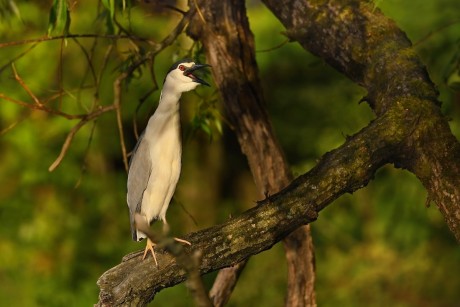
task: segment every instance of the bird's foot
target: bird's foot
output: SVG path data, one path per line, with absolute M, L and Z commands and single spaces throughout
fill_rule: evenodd
M 174 237 L 173 239 L 178 242 L 181 243 L 191 246 L 191 243 L 190 242 L 183 239 L 178 238 Z
M 152 255 L 156 265 L 158 268 L 158 264 L 154 250 L 154 248 L 155 244 L 149 239 L 147 239 L 147 242 L 143 257 L 142 259 L 144 260 L 146 258 L 148 251 L 150 251 Z

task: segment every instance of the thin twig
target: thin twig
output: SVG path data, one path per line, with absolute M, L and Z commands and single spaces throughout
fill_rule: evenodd
M 197 0 L 193 0 L 194 4 L 199 16 L 200 16 L 200 18 L 205 25 L 206 23 L 206 21 L 203 14 L 200 9 L 196 1 Z
M 22 52 L 17 55 L 8 61 L 7 63 L 0 67 L 0 73 L 1 73 L 8 67 L 13 63 L 19 59 L 26 55 L 35 48 L 38 44 L 39 43 L 32 44 L 29 48 Z
M 118 130 L 119 130 L 120 143 L 121 147 L 123 161 L 126 172 L 129 169 L 127 153 L 124 136 L 123 129 L 123 125 L 121 111 L 121 92 L 122 81 L 128 76 L 128 72 L 123 72 L 114 82 L 114 103 L 116 114 Z
M 96 118 L 93 122 L 93 123 L 90 134 L 85 151 L 84 156 L 83 162 L 81 168 L 80 176 L 76 183 L 74 187 L 75 189 L 78 188 L 81 183 L 83 179 L 83 177 L 86 171 L 86 162 L 87 158 L 93 138 L 97 122 L 97 120 Z
M 96 72 L 92 63 L 92 56 L 88 52 L 84 46 L 79 42 L 77 38 L 72 38 L 73 41 L 79 46 L 85 57 L 88 64 L 89 71 L 91 71 L 91 74 L 94 80 L 94 82 L 97 82 Z M 97 44 L 97 39 L 95 39 L 93 45 L 91 49 L 91 54 L 95 53 L 94 52 L 95 45 Z M 84 77 L 82 80 L 82 85 L 86 78 Z M 85 75 L 86 77 L 86 72 Z
M 74 114 L 76 115 L 66 113 L 64 112 L 49 108 L 46 106 L 42 104 L 43 105 L 38 105 L 24 102 L 10 97 L 2 93 L 0 93 L 0 99 L 3 99 L 9 101 L 13 103 L 33 110 L 37 110 L 47 112 L 47 113 L 60 116 L 70 120 L 75 119 L 81 119 L 85 118 L 89 114 Z
M 170 5 L 165 5 L 164 7 L 173 11 L 175 11 L 183 15 L 186 15 L 187 12 L 180 9 L 174 6 Z
M 187 13 L 180 21 L 176 27 L 173 31 L 169 33 L 167 37 L 162 40 L 161 43 L 157 44 L 154 49 L 153 52 L 155 54 L 159 53 L 162 50 L 174 42 L 175 39 L 182 33 L 189 21 L 194 12 L 194 8 L 191 8 Z
M 256 50 L 255 52 L 258 53 L 268 52 L 278 49 L 282 47 L 291 41 L 290 39 L 286 39 L 286 40 L 277 45 L 274 46 L 267 49 Z
M 59 93 L 64 92 L 63 87 L 63 63 L 64 59 L 63 58 L 63 54 L 64 48 L 66 44 L 66 39 L 62 39 L 61 41 L 59 53 L 59 57 L 58 74 L 58 79 L 59 89 L 58 91 Z M 62 108 L 62 103 L 63 99 L 61 98 L 64 96 L 60 95 L 59 98 L 58 103 L 58 110 L 61 110 Z
M 86 115 L 85 117 L 81 119 L 79 123 L 72 128 L 67 137 L 63 145 L 60 153 L 56 160 L 52 163 L 48 170 L 51 172 L 55 170 L 59 164 L 60 164 L 68 150 L 73 139 L 78 130 L 88 122 L 98 117 L 102 114 L 109 111 L 116 109 L 115 105 L 112 104 L 101 108 L 94 112 Z
M 112 43 L 111 45 L 109 45 L 104 55 L 104 57 L 97 80 L 97 85 L 98 91 L 99 93 L 99 89 L 104 71 L 107 67 L 108 62 L 111 54 L 113 50 L 114 46 Z
M 430 37 L 452 26 L 456 25 L 460 23 L 460 20 L 453 20 L 455 21 L 450 21 L 450 22 L 444 25 L 443 25 L 436 29 L 430 32 L 413 44 L 414 47 L 416 47 L 421 44 L 428 40 Z
M 157 43 L 152 41 L 148 39 L 138 37 L 130 35 L 111 35 L 89 34 L 67 34 L 69 35 L 64 35 L 51 37 L 47 36 L 38 38 L 7 42 L 5 43 L 0 43 L 0 48 L 29 44 L 30 43 L 36 43 L 48 41 L 64 39 L 69 38 L 97 38 L 116 39 L 114 40 L 123 39 L 128 39 L 138 41 L 145 42 L 151 45 L 157 45 Z
M 28 103 L 9 97 L 2 93 L 0 93 L 0 97 L 6 100 L 25 107 L 35 110 L 39 110 L 55 115 L 61 116 L 67 119 L 80 119 L 85 118 L 88 114 L 83 114 L 73 115 L 57 110 L 50 108 L 44 105 L 49 101 L 51 101 L 57 98 L 61 98 L 63 95 L 62 91 L 55 95 L 45 100 L 45 102 L 41 102 L 25 83 L 19 75 L 13 63 L 12 68 L 14 75 L 15 79 L 21 86 L 29 95 L 35 103 L 35 104 Z
M 43 105 L 39 100 L 33 93 L 18 74 L 16 69 L 14 63 L 11 64 L 15 79 L 28 94 L 39 107 L 42 107 Z
M 30 113 L 23 115 L 17 120 L 1 130 L 0 131 L 0 136 L 2 136 L 9 132 L 9 131 L 13 129 L 19 124 L 25 120 L 30 114 Z

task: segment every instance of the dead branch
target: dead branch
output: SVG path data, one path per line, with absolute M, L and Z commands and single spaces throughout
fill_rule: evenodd
M 239 277 L 247 263 L 244 259 L 243 261 L 229 267 L 220 270 L 214 281 L 212 288 L 209 292 L 209 296 L 216 307 L 225 306 L 231 296 L 239 278 Z

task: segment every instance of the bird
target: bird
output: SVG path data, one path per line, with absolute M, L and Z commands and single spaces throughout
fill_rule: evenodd
M 180 124 L 180 100 L 182 93 L 193 90 L 199 85 L 211 86 L 207 82 L 197 76 L 195 72 L 211 65 L 195 63 L 192 59 L 183 59 L 173 64 L 167 73 L 164 81 L 157 109 L 149 119 L 147 126 L 140 136 L 131 154 L 128 171 L 127 188 L 127 202 L 129 210 L 132 237 L 134 241 L 140 241 L 147 236 L 136 228 L 135 215 L 137 214 L 144 219 L 148 226 L 156 220 L 161 220 L 163 224 L 163 232 L 167 233 L 169 228 L 166 218 L 166 213 L 180 176 L 182 150 Z M 142 260 L 146 258 L 147 252 L 151 252 L 157 266 L 158 266 L 154 250 L 155 245 L 148 237 Z M 188 241 L 173 238 L 177 241 L 191 245 Z

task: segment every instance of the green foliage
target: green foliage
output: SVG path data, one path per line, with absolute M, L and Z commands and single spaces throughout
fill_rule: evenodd
M 115 14 L 115 0 L 101 0 L 105 8 L 105 10 L 102 14 L 103 19 L 105 17 L 107 29 L 108 34 L 114 34 L 115 32 L 114 20 Z
M 68 133 L 79 122 L 0 99 L 0 179 L 0 300 L 4 306 L 87 306 L 96 302 L 98 291 L 96 280 L 105 271 L 120 261 L 123 255 L 143 248 L 143 244 L 131 242 L 125 197 L 126 175 L 123 165 L 115 112 L 108 112 L 83 126 L 76 134 L 61 164 L 52 174 L 46 170 L 56 158 Z M 114 82 L 121 72 L 134 71 L 122 84 L 122 120 L 128 151 L 135 145 L 133 121 L 142 129 L 155 108 L 163 78 L 172 62 L 187 55 L 205 63 L 203 49 L 183 35 L 154 58 L 149 58 L 150 43 L 135 38 L 143 37 L 158 43 L 175 27 L 180 16 L 147 3 L 108 0 L 71 2 L 55 0 L 46 5 L 41 1 L 2 1 L 0 5 L 0 42 L 7 42 L 53 35 L 67 35 L 66 42 L 52 40 L 0 48 L 0 94 L 34 105 L 33 99 L 14 77 L 11 62 L 30 91 L 50 108 L 71 114 L 85 114 L 111 104 L 114 98 Z M 370 305 L 425 306 L 454 306 L 459 299 L 460 278 L 454 273 L 460 270 L 460 251 L 435 205 L 425 209 L 426 191 L 411 174 L 385 166 L 367 187 L 330 205 L 312 226 L 317 256 L 317 297 L 321 306 L 366 306 Z M 295 173 L 300 174 L 310 169 L 321 155 L 343 143 L 347 137 L 366 125 L 374 116 L 366 104 L 357 104 L 366 92 L 293 43 L 284 43 L 283 27 L 262 5 L 248 2 L 250 24 L 255 36 L 257 51 L 257 60 L 272 123 Z M 214 225 L 253 206 L 258 197 L 244 158 L 225 121 L 215 89 L 201 87 L 196 94 L 185 94 L 181 103 L 184 130 L 188 133 L 184 147 L 183 171 L 174 202 L 168 213 L 172 231 L 181 234 Z M 452 91 L 457 82 L 460 26 L 457 22 L 458 1 L 406 1 L 387 0 L 374 2 L 408 34 L 439 88 L 445 114 L 453 119 L 451 127 L 459 136 L 458 94 Z M 279 306 L 283 304 L 286 282 L 283 249 L 279 245 L 251 259 L 230 301 L 229 306 Z M 183 284 L 161 292 L 152 305 L 188 306 L 191 298 Z M 121 39 L 106 38 L 117 33 L 133 33 L 133 37 Z M 72 34 L 94 34 L 100 37 L 68 37 Z M 204 277 L 209 288 L 215 273 Z M 414 7 L 418 10 L 421 18 L 413 18 Z
M 49 15 L 48 35 L 50 36 L 53 34 L 61 35 L 64 34 L 64 35 L 68 34 L 69 29 L 71 20 L 67 0 L 54 0 L 52 6 L 50 10 Z

